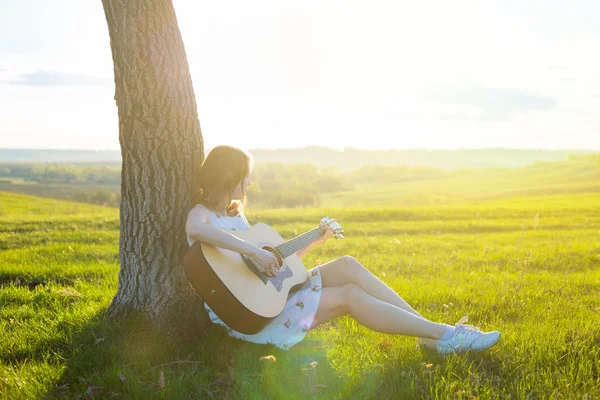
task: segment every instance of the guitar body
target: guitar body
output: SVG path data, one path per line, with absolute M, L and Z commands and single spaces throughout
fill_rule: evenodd
M 234 330 L 244 334 L 256 334 L 274 318 L 282 312 L 287 301 L 288 295 L 292 288 L 305 282 L 308 276 L 305 266 L 295 254 L 279 259 L 283 263 L 277 277 L 267 278 L 249 265 L 249 261 L 241 254 L 197 241 L 187 251 L 184 257 L 184 268 L 187 276 L 193 286 L 222 321 Z M 262 248 L 274 248 L 286 242 L 272 227 L 258 222 L 247 231 L 226 231 L 237 237 Z

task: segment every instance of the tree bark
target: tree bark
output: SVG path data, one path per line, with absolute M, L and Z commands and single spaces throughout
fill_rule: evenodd
M 155 326 L 169 330 L 183 328 L 204 323 L 206 318 L 201 299 L 190 287 L 182 266 L 183 254 L 187 244 L 185 237 L 185 222 L 196 186 L 195 173 L 201 166 L 204 155 L 203 143 L 189 68 L 174 9 L 171 0 L 102 0 L 110 35 L 116 91 L 115 96 L 119 118 L 119 136 L 122 158 L 122 168 L 120 218 L 120 268 L 118 290 L 108 310 L 112 317 L 126 317 L 134 313 L 144 313 Z

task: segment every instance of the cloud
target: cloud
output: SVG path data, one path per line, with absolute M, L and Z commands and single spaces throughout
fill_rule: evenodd
M 479 116 L 472 115 L 472 117 L 485 120 L 506 120 L 516 113 L 526 113 L 531 111 L 548 110 L 554 107 L 557 103 L 554 98 L 547 96 L 530 93 L 520 89 L 498 88 L 488 88 L 476 85 L 468 86 L 446 87 L 440 87 L 428 92 L 426 97 L 431 101 L 442 104 L 448 104 L 474 106 L 482 110 Z
M 79 74 L 44 71 L 36 71 L 38 72 L 27 74 L 22 74 L 19 78 L 8 81 L 9 84 L 20 85 L 42 87 L 46 86 L 59 87 L 72 87 L 95 86 L 111 87 L 112 83 L 111 79 L 97 77 L 83 74 Z

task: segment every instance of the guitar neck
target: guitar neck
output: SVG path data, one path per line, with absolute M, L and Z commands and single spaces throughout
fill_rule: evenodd
M 283 258 L 285 258 L 295 253 L 299 250 L 323 236 L 326 228 L 319 226 L 319 227 L 298 236 L 280 245 L 275 248 L 281 254 Z

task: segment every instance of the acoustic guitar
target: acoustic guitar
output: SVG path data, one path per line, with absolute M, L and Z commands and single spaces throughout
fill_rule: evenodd
M 336 239 L 343 238 L 343 229 L 334 219 L 323 218 L 319 226 L 286 242 L 269 224 L 257 223 L 247 231 L 224 230 L 241 239 L 273 253 L 279 262 L 278 277 L 267 277 L 260 266 L 250 257 L 225 249 L 216 247 L 204 242 L 197 241 L 189 247 L 184 256 L 184 268 L 187 276 L 192 285 L 221 320 L 231 328 L 243 334 L 256 334 L 274 318 L 283 311 L 289 292 L 308 279 L 307 269 L 295 253 L 324 235 L 327 226 L 331 226 Z

